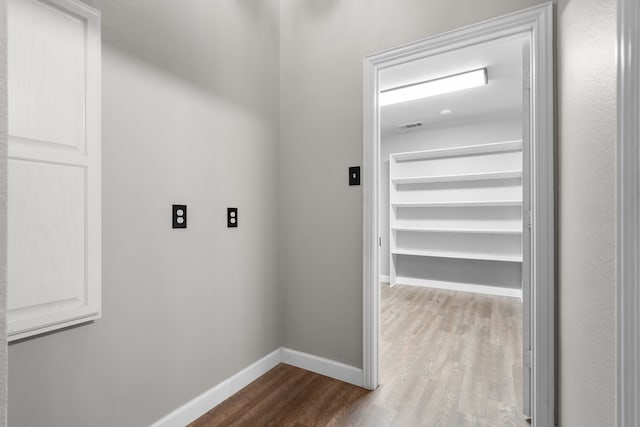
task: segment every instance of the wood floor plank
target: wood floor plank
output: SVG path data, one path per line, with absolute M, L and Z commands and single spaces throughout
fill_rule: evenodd
M 191 424 L 192 427 L 245 426 L 309 427 L 314 426 L 349 427 L 417 427 L 421 426 L 484 427 L 524 427 L 529 425 L 521 414 L 522 402 L 522 308 L 519 299 L 407 286 L 381 286 L 381 332 L 379 341 L 381 354 L 381 386 L 373 392 L 320 375 L 287 365 L 281 364 Z

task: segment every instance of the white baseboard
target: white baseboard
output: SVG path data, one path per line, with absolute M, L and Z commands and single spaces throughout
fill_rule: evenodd
M 361 387 L 363 386 L 363 370 L 358 368 L 328 359 L 286 348 L 282 348 L 282 362 L 300 368 L 343 381 Z
M 441 281 L 429 280 L 398 276 L 396 279 L 396 285 L 407 285 L 433 288 L 477 293 L 491 295 L 511 297 L 522 299 L 522 290 L 513 288 L 495 287 L 482 285 L 461 283 Z
M 382 284 L 382 282 L 390 283 L 390 276 L 388 275 L 381 275 L 379 276 L 379 280 Z
M 183 427 L 203 415 L 214 407 L 234 394 L 273 368 L 281 362 L 281 349 L 277 349 L 261 359 L 201 394 L 156 422 L 150 427 Z
M 280 363 L 284 363 L 362 387 L 363 381 L 363 370 L 342 363 L 286 348 L 279 348 L 256 362 L 206 391 L 180 407 L 153 424 L 151 427 L 183 427 L 192 422 L 261 376 Z

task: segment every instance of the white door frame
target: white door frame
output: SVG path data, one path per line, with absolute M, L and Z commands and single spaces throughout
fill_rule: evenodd
M 379 130 L 378 86 L 379 70 L 403 63 L 517 34 L 528 34 L 531 42 L 531 157 L 532 261 L 532 314 L 533 366 L 532 415 L 534 427 L 549 427 L 555 424 L 555 286 L 554 131 L 553 4 L 549 2 L 544 4 L 449 32 L 404 46 L 364 57 L 363 149 L 363 385 L 374 390 L 379 384 L 378 368 L 379 304 L 380 299 L 378 244 L 379 222 L 378 214 L 379 158 L 380 135 Z
M 617 383 L 616 387 L 617 399 L 617 426 L 623 427 L 640 425 L 638 402 L 640 398 L 640 310 L 640 172 L 640 57 L 640 29 L 638 25 L 640 17 L 640 5 L 638 0 L 618 0 L 618 81 L 617 100 L 618 104 L 617 173 L 617 249 L 616 260 L 617 312 Z

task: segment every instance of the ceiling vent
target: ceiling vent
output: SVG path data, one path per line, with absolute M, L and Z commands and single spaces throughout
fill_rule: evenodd
M 421 122 L 413 122 L 415 123 L 410 123 L 404 124 L 399 126 L 399 128 L 404 129 L 411 129 L 418 128 L 423 126 L 423 123 Z

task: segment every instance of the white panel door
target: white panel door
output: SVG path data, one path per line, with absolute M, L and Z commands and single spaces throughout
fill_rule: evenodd
M 100 13 L 76 0 L 10 0 L 8 7 L 8 96 L 9 118 L 8 193 L 8 339 L 13 340 L 99 318 L 101 314 L 101 257 L 100 88 Z

